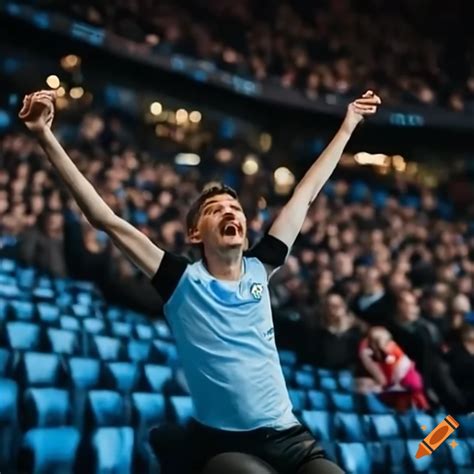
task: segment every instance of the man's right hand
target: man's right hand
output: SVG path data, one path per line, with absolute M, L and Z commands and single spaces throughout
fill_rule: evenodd
M 54 103 L 56 96 L 56 92 L 49 90 L 43 90 L 25 96 L 22 109 L 19 113 L 19 117 L 31 131 L 39 133 L 51 128 L 52 123 L 54 116 Z

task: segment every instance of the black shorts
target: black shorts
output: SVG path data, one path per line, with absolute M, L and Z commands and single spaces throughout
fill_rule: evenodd
M 319 446 L 310 432 L 302 424 L 285 430 L 278 430 L 270 428 L 261 428 L 251 431 L 237 432 L 225 431 L 204 426 L 196 421 L 192 421 L 189 427 L 190 443 L 192 458 L 193 472 L 199 472 L 211 458 L 221 453 L 228 452 L 239 452 L 252 455 L 262 459 L 281 474 L 294 474 L 304 464 L 315 459 L 325 458 L 324 450 Z

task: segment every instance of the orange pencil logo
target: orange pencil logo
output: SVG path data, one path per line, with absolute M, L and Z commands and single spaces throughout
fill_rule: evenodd
M 416 454 L 416 458 L 418 459 L 427 455 L 431 455 L 459 426 L 459 423 L 449 414 L 445 419 L 436 426 L 425 438 L 420 444 Z

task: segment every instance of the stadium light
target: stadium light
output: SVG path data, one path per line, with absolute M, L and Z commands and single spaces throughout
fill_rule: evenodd
M 259 141 L 262 152 L 268 152 L 270 149 L 272 145 L 272 136 L 268 133 L 261 133 Z
M 66 70 L 69 70 L 74 68 L 79 65 L 80 65 L 81 61 L 81 60 L 78 56 L 73 54 L 69 54 L 69 55 L 63 57 L 60 62 L 62 67 Z
M 74 87 L 69 91 L 71 98 L 76 99 L 80 99 L 84 94 L 84 89 L 81 87 Z
M 49 87 L 53 89 L 57 89 L 60 85 L 60 81 L 57 75 L 51 75 L 47 77 L 46 82 Z
M 64 87 L 60 86 L 62 87 L 59 87 L 56 91 L 57 97 L 64 97 L 66 95 L 66 91 Z
M 252 175 L 256 174 L 259 170 L 259 164 L 257 159 L 256 156 L 252 155 L 248 155 L 245 159 L 242 165 L 242 170 L 244 174 L 248 175 Z
M 198 123 L 200 122 L 202 118 L 202 114 L 198 111 L 193 111 L 189 114 L 189 118 L 190 122 L 194 123 Z
M 185 123 L 188 119 L 188 112 L 184 109 L 181 108 L 176 111 L 176 123 L 179 125 L 181 125 Z
M 288 168 L 284 167 L 280 167 L 274 171 L 274 179 L 276 184 L 280 186 L 289 186 L 291 187 L 295 182 L 295 177 L 294 175 Z
M 179 165 L 190 166 L 198 166 L 201 160 L 199 155 L 192 153 L 180 153 L 176 155 L 175 160 L 175 164 Z
M 150 106 L 150 112 L 152 115 L 157 116 L 161 114 L 163 110 L 162 104 L 158 102 L 153 102 Z

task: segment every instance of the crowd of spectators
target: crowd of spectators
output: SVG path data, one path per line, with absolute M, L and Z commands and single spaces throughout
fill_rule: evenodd
M 335 176 L 312 206 L 289 260 L 272 279 L 271 287 L 277 338 L 298 350 L 301 360 L 330 369 L 354 369 L 359 377 L 359 390 L 397 393 L 412 387 L 410 402 L 418 402 L 432 407 L 441 402 L 453 411 L 474 410 L 474 312 L 474 229 L 467 218 L 458 219 L 455 211 L 446 212 L 435 190 L 414 186 L 410 188 L 416 199 L 407 201 L 407 185 L 400 179 L 392 189 L 374 190 Z M 155 316 L 160 313 L 161 303 L 151 286 L 111 244 L 106 235 L 92 228 L 81 215 L 77 206 L 64 188 L 33 138 L 22 132 L 11 132 L 0 138 L 0 236 L 17 239 L 16 245 L 4 247 L 1 252 L 56 276 L 93 280 L 108 298 Z M 89 112 L 75 127 L 61 119 L 55 133 L 64 138 L 66 149 L 79 168 L 98 190 L 109 206 L 164 248 L 177 252 L 185 252 L 184 214 L 204 182 L 217 177 L 198 167 L 190 171 L 164 163 L 135 143 L 130 129 L 126 134 L 119 119 L 105 121 L 101 115 Z M 262 234 L 282 202 L 272 191 L 272 170 L 262 168 L 256 175 L 245 176 L 237 168 L 240 196 L 248 217 L 249 238 L 252 245 Z M 285 329 L 289 319 L 293 322 L 293 341 L 284 341 Z M 378 337 L 367 336 L 367 330 L 376 325 Z M 367 365 L 368 353 L 377 367 Z M 396 370 L 389 365 L 399 361 L 401 368 Z M 424 384 L 420 389 L 419 373 Z M 127 145 L 120 138 L 127 137 Z
M 26 0 L 36 6 L 61 12 L 108 30 L 135 43 L 143 49 L 164 54 L 180 53 L 216 64 L 221 69 L 262 81 L 270 81 L 286 88 L 298 88 L 310 101 L 328 95 L 354 96 L 361 90 L 376 89 L 385 104 L 405 104 L 442 105 L 459 112 L 474 113 L 474 40 L 469 22 L 468 2 L 454 2 L 447 10 L 444 2 L 420 0 L 405 0 L 393 3 L 376 0 L 328 0 L 321 2 L 302 0 L 287 2 L 239 0 L 195 0 L 164 2 L 149 0 L 119 0 L 99 2 L 60 2 L 56 0 Z

